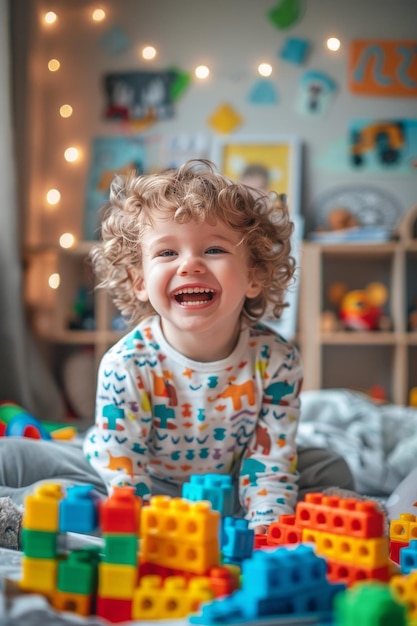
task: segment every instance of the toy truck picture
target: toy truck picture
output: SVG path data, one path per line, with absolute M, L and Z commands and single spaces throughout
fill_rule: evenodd
M 375 151 L 378 160 L 385 165 L 391 165 L 397 163 L 401 157 L 401 150 L 405 144 L 405 139 L 403 125 L 399 122 L 381 122 L 368 125 L 360 129 L 354 129 L 351 134 L 351 157 L 353 165 L 357 167 L 364 164 L 365 154 L 371 151 Z

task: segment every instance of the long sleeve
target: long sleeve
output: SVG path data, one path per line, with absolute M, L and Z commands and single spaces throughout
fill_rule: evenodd
M 103 358 L 99 368 L 96 398 L 96 409 L 95 424 L 89 432 L 84 443 L 84 451 L 90 463 L 103 478 L 109 489 L 113 486 L 134 486 L 137 495 L 147 498 L 150 493 L 150 478 L 147 471 L 148 459 L 148 440 L 151 424 L 151 408 L 148 395 L 141 382 L 140 376 L 135 376 L 135 370 L 132 366 L 134 358 L 123 350 L 112 349 Z
M 299 395 L 302 383 L 302 369 L 298 352 L 288 343 L 271 344 L 271 355 L 264 374 L 264 386 L 262 402 L 257 424 L 243 456 L 239 479 L 241 504 L 247 511 L 247 517 L 251 527 L 262 524 L 267 524 L 278 519 L 279 515 L 293 512 L 297 498 L 298 490 L 297 484 L 298 474 L 296 469 L 297 461 L 295 439 L 299 420 L 300 406 Z

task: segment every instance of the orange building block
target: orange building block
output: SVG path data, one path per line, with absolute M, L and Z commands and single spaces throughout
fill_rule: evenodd
M 306 495 L 305 500 L 296 504 L 296 526 L 359 538 L 374 538 L 384 536 L 385 515 L 378 508 L 376 503 L 371 501 L 364 501 L 353 498 L 341 498 L 334 496 L 326 496 L 320 493 L 311 493 Z
M 53 607 L 59 611 L 64 611 L 74 613 L 83 616 L 88 616 L 93 614 L 93 599 L 92 595 L 86 595 L 77 593 L 55 590 L 50 596 L 50 601 Z

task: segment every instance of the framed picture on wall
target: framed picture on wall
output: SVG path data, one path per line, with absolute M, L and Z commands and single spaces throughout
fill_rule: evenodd
M 295 136 L 273 135 L 237 135 L 231 137 L 217 138 L 213 141 L 212 152 L 212 159 L 222 173 L 232 179 L 241 181 L 251 186 L 259 187 L 267 191 L 274 191 L 281 195 L 285 196 L 291 215 L 300 214 L 301 158 L 301 142 Z
M 298 298 L 300 277 L 299 272 L 301 260 L 301 243 L 303 236 L 303 221 L 300 204 L 301 192 L 301 143 L 297 138 L 292 136 L 272 135 L 268 136 L 254 135 L 241 136 L 237 135 L 214 140 L 212 148 L 212 160 L 223 174 L 231 179 L 240 181 L 253 187 L 260 188 L 268 192 L 274 191 L 286 199 L 294 226 L 292 241 L 292 254 L 296 261 L 297 268 L 294 282 L 288 289 L 286 295 L 286 301 L 289 305 L 284 310 L 279 320 L 267 318 L 264 322 L 288 340 L 294 340 L 297 330 Z

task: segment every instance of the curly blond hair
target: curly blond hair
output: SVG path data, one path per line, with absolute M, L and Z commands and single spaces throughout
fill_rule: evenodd
M 252 322 L 266 315 L 279 318 L 285 305 L 285 292 L 294 275 L 295 261 L 291 254 L 290 240 L 293 228 L 286 205 L 282 202 L 277 194 L 268 194 L 227 178 L 219 173 L 213 163 L 204 159 L 188 161 L 178 168 L 159 173 L 137 176 L 116 176 L 111 184 L 109 201 L 104 210 L 101 226 L 101 239 L 91 250 L 90 259 L 98 281 L 97 287 L 106 289 L 123 316 L 133 325 L 155 312 L 150 304 L 139 301 L 135 295 L 133 274 L 140 270 L 142 260 L 141 247 L 141 237 L 145 229 L 152 225 L 152 214 L 156 211 L 166 213 L 168 218 L 180 224 L 191 220 L 213 223 L 219 220 L 242 235 L 242 243 L 247 247 L 249 267 L 262 287 L 258 296 L 246 299 L 242 313 L 243 317 Z

